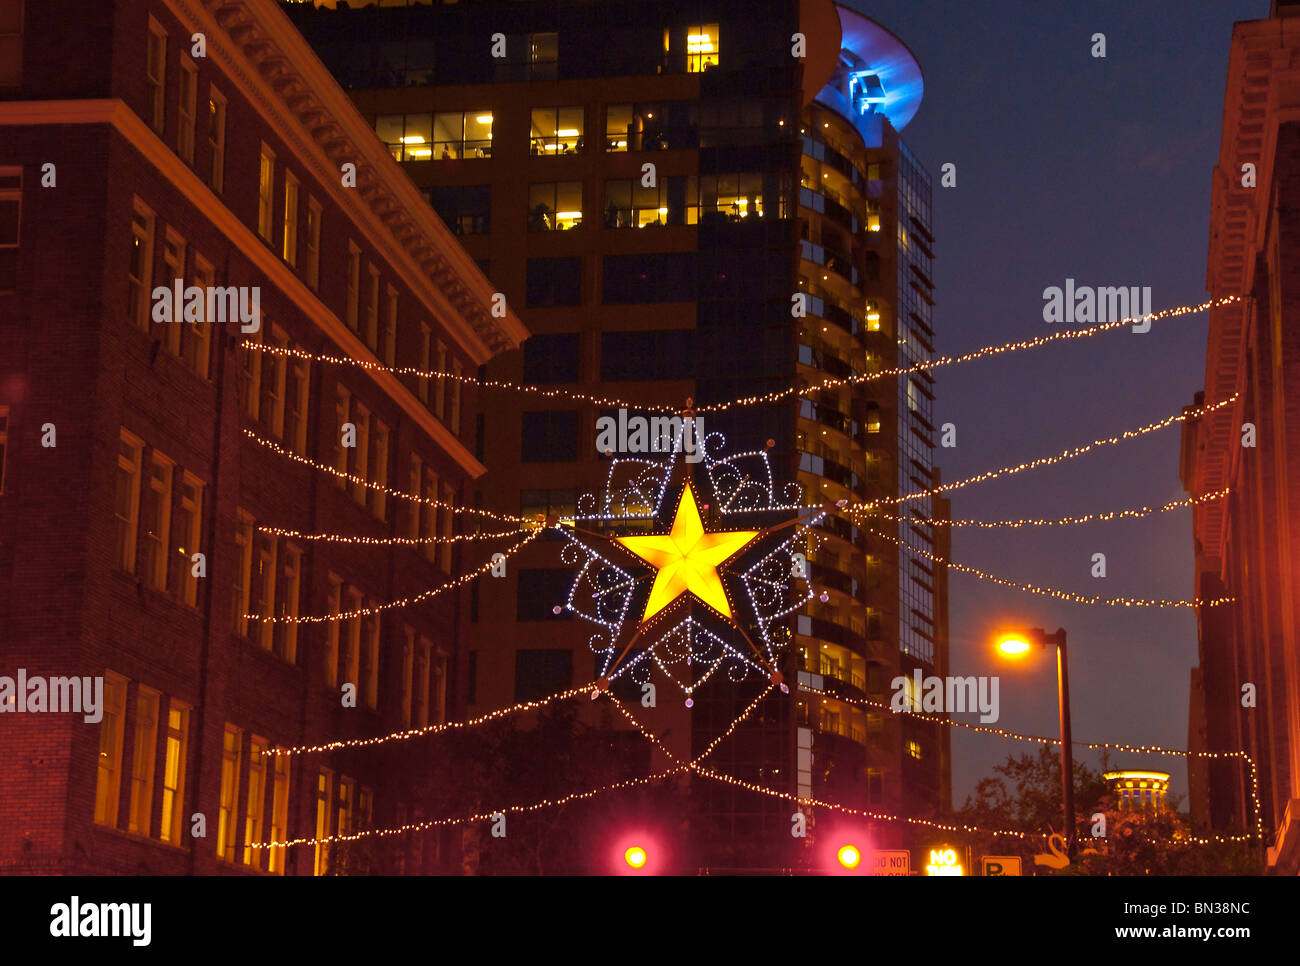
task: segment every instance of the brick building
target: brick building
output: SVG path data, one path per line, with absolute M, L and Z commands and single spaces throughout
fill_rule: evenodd
M 1214 171 L 1207 284 L 1212 297 L 1242 296 L 1243 301 L 1211 309 L 1205 387 L 1195 404 L 1239 396 L 1233 405 L 1184 424 L 1182 480 L 1189 493 L 1202 494 L 1230 487 L 1227 498 L 1199 504 L 1194 511 L 1196 593 L 1201 599 L 1235 598 L 1230 606 L 1202 607 L 1198 615 L 1199 663 L 1193 670 L 1188 745 L 1193 751 L 1228 752 L 1244 749 L 1258 765 L 1261 816 L 1273 872 L 1300 873 L 1300 556 L 1300 331 L 1293 320 L 1300 309 L 1300 236 L 1300 5 L 1275 0 L 1270 18 L 1235 24 L 1230 52 L 1219 163 Z M 1198 824 L 1221 830 L 1252 829 L 1254 806 L 1250 774 L 1238 761 L 1190 758 L 1189 779 L 1193 817 Z
M 460 713 L 448 683 L 458 673 L 463 607 L 458 591 L 413 606 L 365 612 L 438 586 L 468 565 L 458 543 L 389 547 L 317 542 L 287 533 L 446 537 L 483 466 L 474 453 L 476 398 L 472 381 L 425 380 L 285 354 L 286 350 L 468 373 L 527 336 L 516 316 L 493 317 L 490 284 L 419 194 L 272 0 L 0 0 L 0 588 L 0 689 L 5 678 L 103 677 L 102 721 L 88 724 L 80 713 L 34 713 L 19 692 L 0 716 L 0 872 L 103 873 L 315 872 L 449 869 L 457 859 L 434 832 L 362 847 L 249 849 L 249 843 L 328 835 L 418 819 L 403 783 L 417 774 L 399 750 L 268 757 L 266 749 L 392 732 Z M 234 287 L 252 321 L 158 321 L 154 288 L 179 280 L 201 288 Z M 345 707 L 344 685 L 356 685 L 356 707 Z
M 505 353 L 486 368 L 493 378 L 677 408 L 927 361 L 934 351 L 930 178 L 898 134 L 920 106 L 921 68 L 904 43 L 866 16 L 829 0 L 486 2 L 292 0 L 283 5 L 403 168 L 535 333 L 520 352 Z M 810 563 L 818 595 L 792 622 L 786 677 L 803 685 L 786 700 L 771 700 L 711 758 L 722 772 L 790 794 L 812 794 L 895 814 L 943 814 L 951 800 L 947 728 L 875 710 L 897 675 L 948 673 L 946 570 L 923 555 L 946 556 L 945 500 L 924 498 L 891 517 L 829 517 Z M 778 481 L 797 481 L 810 498 L 859 502 L 926 490 L 935 484 L 932 378 L 921 372 L 707 414 L 705 430 L 725 434 L 729 452 L 752 450 L 769 440 Z M 561 609 L 573 578 L 554 542 L 540 541 L 523 551 L 506 579 L 480 582 L 471 605 L 472 651 L 459 683 L 473 711 L 488 711 L 592 681 L 601 668 L 589 645 L 593 627 Z M 477 490 L 485 507 L 529 514 L 570 514 L 580 494 L 600 492 L 609 466 L 595 442 L 602 409 L 558 397 L 494 395 L 482 414 L 485 473 Z M 706 816 L 691 823 L 698 866 L 786 865 L 800 859 L 790 833 L 790 803 L 698 779 L 690 791 Z M 702 751 L 764 683 L 752 677 L 744 684 L 714 683 L 697 693 L 691 711 L 662 679 L 650 725 L 683 758 Z M 668 767 L 668 759 L 639 742 L 645 770 Z M 880 842 L 896 840 L 903 826 L 889 822 L 877 831 Z M 793 294 L 807 296 L 807 317 L 791 318 Z M 796 32 L 807 40 L 803 56 L 791 55 Z

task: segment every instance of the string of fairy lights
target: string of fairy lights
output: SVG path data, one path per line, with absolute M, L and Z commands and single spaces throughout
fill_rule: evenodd
M 1114 511 L 1100 511 L 1079 515 L 1070 515 L 1054 519 L 1042 518 L 1029 518 L 994 520 L 981 520 L 969 519 L 949 520 L 926 517 L 908 517 L 892 514 L 877 508 L 867 516 L 880 518 L 895 523 L 915 523 L 933 527 L 964 528 L 970 527 L 988 529 L 1007 528 L 1068 526 L 1125 519 L 1134 519 L 1194 506 L 1224 498 L 1230 493 L 1230 488 L 1225 487 L 1212 492 L 1169 502 L 1157 507 L 1147 506 Z
M 1256 829 L 1255 834 L 1234 836 L 1216 835 L 1200 841 L 1241 841 L 1262 837 L 1262 808 L 1258 793 L 1258 775 L 1255 760 L 1244 750 L 1227 752 L 1193 751 L 1182 749 L 1172 749 L 1157 745 L 1139 745 L 1115 742 L 1092 742 L 1076 740 L 1071 744 L 1093 750 L 1115 751 L 1147 755 L 1152 754 L 1187 758 L 1194 757 L 1212 760 L 1242 760 L 1247 765 L 1250 777 L 1253 823 Z M 1030 735 L 1005 729 L 955 720 L 949 717 L 919 710 L 897 710 L 885 702 L 869 698 L 860 698 L 840 693 L 832 693 L 801 682 L 798 690 L 825 698 L 829 698 L 862 708 L 895 714 L 908 714 L 943 726 L 966 729 L 1011 740 L 1050 745 L 1061 745 L 1061 739 L 1057 737 Z
M 490 531 L 439 536 L 417 537 L 390 536 L 386 537 L 362 536 L 338 533 L 311 533 L 290 529 L 260 525 L 255 529 L 266 535 L 301 542 L 318 542 L 382 546 L 414 546 L 466 542 L 494 541 L 524 533 L 536 528 L 522 526 L 514 530 Z
M 1198 418 L 1230 405 L 1237 400 L 1239 394 L 1235 393 L 1225 399 L 1199 407 L 1190 407 L 1179 413 L 1158 421 L 1108 437 L 1096 439 L 1090 443 L 1067 449 L 1056 455 L 1042 457 L 988 471 L 974 476 L 899 496 L 849 504 L 845 508 L 847 513 L 860 512 L 884 505 L 894 505 L 939 495 L 977 483 L 1055 464 L 1081 456 L 1097 448 L 1108 446 L 1164 429 L 1175 423 Z
M 828 377 L 817 382 L 700 406 L 695 410 L 700 413 L 715 413 L 737 408 L 768 404 L 795 396 L 899 377 L 1009 353 L 1028 350 L 1063 341 L 1073 341 L 1125 328 L 1139 322 L 1151 322 L 1200 312 L 1241 301 L 1242 296 L 1229 296 L 1198 303 L 1169 308 L 1144 316 L 1129 317 L 1078 329 L 1065 329 L 1042 336 L 981 348 L 955 356 L 944 356 L 906 366 L 841 377 Z M 319 364 L 350 366 L 373 373 L 382 372 L 394 375 L 467 384 L 480 388 L 532 396 L 543 399 L 560 399 L 603 407 L 633 409 L 649 412 L 675 412 L 678 407 L 657 403 L 640 404 L 620 398 L 586 393 L 561 387 L 546 388 L 465 374 L 410 366 L 387 365 L 374 359 L 359 359 L 322 352 L 312 352 L 301 347 L 249 341 L 243 345 L 247 349 Z
M 998 585 L 1032 594 L 1075 603 L 1116 607 L 1157 608 L 1186 608 L 1193 609 L 1218 606 L 1233 602 L 1235 598 L 1231 596 L 1223 596 L 1215 598 L 1195 598 L 1187 600 L 1152 599 L 1129 597 L 1106 597 L 1099 595 L 1085 595 L 1050 587 L 1011 580 L 982 570 L 955 562 L 950 559 L 911 545 L 890 534 L 877 531 L 874 535 L 886 540 L 903 549 L 919 555 L 929 561 Z

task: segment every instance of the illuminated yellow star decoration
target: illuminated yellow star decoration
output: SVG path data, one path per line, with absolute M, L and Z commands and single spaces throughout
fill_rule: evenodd
M 732 614 L 717 568 L 725 561 L 734 556 L 759 535 L 760 531 L 705 532 L 690 483 L 684 488 L 670 533 L 666 535 L 620 537 L 616 540 L 630 551 L 656 568 L 657 572 L 642 620 L 647 621 L 682 595 L 689 592 L 730 620 Z

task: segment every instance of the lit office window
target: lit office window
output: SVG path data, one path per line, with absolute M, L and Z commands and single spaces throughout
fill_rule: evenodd
M 236 823 L 242 752 L 242 730 L 227 723 L 224 731 L 218 815 L 217 850 L 218 858 L 231 862 L 235 861 L 237 832 Z
M 718 51 L 719 24 L 714 23 L 689 27 L 686 36 L 687 68 L 688 72 L 700 72 L 718 64 Z
M 534 108 L 531 113 L 531 154 L 535 156 L 554 156 L 579 152 L 583 149 L 584 111 L 581 106 L 564 108 Z
M 334 790 L 334 772 L 326 768 L 321 768 L 317 777 L 316 810 L 316 846 L 314 868 L 314 874 L 318 876 L 326 875 L 329 870 L 329 843 L 320 841 L 334 834 L 330 821 Z
M 184 820 L 183 806 L 188 748 L 188 740 L 191 709 L 186 705 L 173 699 L 169 702 L 160 833 L 161 840 L 175 844 L 180 844 Z
M 260 868 L 263 849 L 252 849 L 252 844 L 263 841 L 266 780 L 268 759 L 264 754 L 268 746 L 267 740 L 250 735 L 250 742 L 243 860 L 244 864 Z
M 605 228 L 616 228 L 659 226 L 668 224 L 668 187 L 671 179 L 659 178 L 655 187 L 644 187 L 639 180 L 627 179 L 613 180 L 605 182 Z
M 431 160 L 434 156 L 433 131 L 433 115 L 429 113 L 411 114 L 379 115 L 376 119 L 376 134 L 397 161 Z M 444 115 L 448 117 L 462 115 Z
M 283 843 L 287 841 L 290 770 L 290 758 L 284 754 L 272 757 L 273 767 L 273 782 L 270 841 L 274 843 Z M 282 848 L 269 849 L 269 871 L 275 874 L 284 874 L 285 870 L 286 849 Z
M 580 227 L 582 223 L 582 182 L 565 182 L 561 183 L 536 183 L 529 186 L 529 206 L 528 231 L 565 230 Z
M 490 158 L 492 153 L 493 115 L 487 111 L 435 113 L 433 117 L 433 138 L 431 155 L 434 160 L 446 160 L 466 158 Z
M 297 178 L 286 169 L 282 225 L 282 256 L 285 262 L 291 266 L 296 266 L 298 251 L 298 204 L 299 184 Z

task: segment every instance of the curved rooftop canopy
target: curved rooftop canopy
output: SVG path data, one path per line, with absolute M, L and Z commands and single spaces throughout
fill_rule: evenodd
M 907 46 L 891 32 L 868 17 L 846 6 L 834 4 L 841 28 L 839 64 L 816 100 L 856 122 L 862 115 L 883 114 L 894 129 L 901 131 L 917 112 L 923 95 L 923 78 L 920 64 Z

